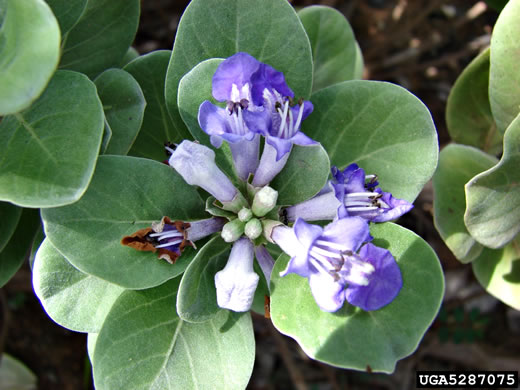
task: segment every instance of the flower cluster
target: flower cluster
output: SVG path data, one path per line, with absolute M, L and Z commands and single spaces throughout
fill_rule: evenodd
M 159 251 L 160 257 L 167 251 L 169 261 L 175 261 L 185 246 L 218 231 L 223 240 L 233 245 L 225 268 L 215 274 L 217 302 L 220 307 L 236 311 L 246 311 L 250 309 L 259 279 L 253 268 L 255 257 L 269 285 L 274 262 L 265 245 L 269 242 L 277 244 L 291 258 L 281 277 L 293 272 L 308 279 L 313 296 L 321 309 L 330 312 L 337 311 L 346 301 L 365 310 L 376 310 L 391 302 L 398 294 L 402 285 L 401 272 L 391 253 L 370 243 L 369 223 L 393 220 L 410 210 L 414 206 L 378 188 L 377 178 L 353 163 L 342 171 L 333 166 L 332 178 L 316 196 L 304 202 L 282 209 L 277 204 L 278 191 L 269 185 L 286 164 L 294 144 L 304 146 L 318 144 L 300 131 L 303 120 L 314 110 L 310 101 L 296 100 L 282 73 L 246 53 L 237 53 L 220 63 L 212 79 L 212 95 L 222 106 L 205 101 L 200 105 L 198 117 L 199 125 L 210 137 L 211 144 L 217 149 L 226 141 L 231 151 L 238 186 L 215 164 L 215 152 L 202 144 L 186 140 L 175 147 L 166 147 L 171 155 L 168 162 L 190 185 L 198 186 L 210 194 L 206 210 L 215 217 L 207 220 L 187 223 L 166 219 L 149 229 L 143 229 L 123 239 L 123 244 L 142 250 Z M 307 223 L 308 221 L 333 221 L 324 227 Z

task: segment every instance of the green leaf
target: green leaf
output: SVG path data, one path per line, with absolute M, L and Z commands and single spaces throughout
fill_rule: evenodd
M 502 146 L 502 134 L 498 131 L 492 114 L 488 96 L 489 80 L 489 48 L 475 58 L 464 70 L 456 81 L 449 95 L 446 110 L 446 120 L 449 133 L 453 141 L 459 143 L 477 147 L 488 153 L 497 154 L 501 152 Z
M 481 252 L 483 247 L 470 235 L 464 223 L 464 215 L 466 208 L 466 199 L 464 189 L 464 185 L 475 175 L 490 168 L 498 162 L 496 158 L 470 146 L 452 144 L 445 147 L 440 154 L 438 167 L 433 178 L 433 186 L 435 194 L 434 201 L 434 223 L 442 238 L 453 253 L 462 263 L 467 263 L 475 259 Z
M 125 55 L 121 61 L 119 65 L 122 68 L 135 59 L 139 57 L 139 53 L 138 52 L 133 46 L 129 47 Z
M 276 328 L 283 333 L 295 339 L 310 357 L 334 366 L 365 371 L 369 369 L 376 372 L 393 373 L 396 361 L 413 353 L 424 334 L 434 319 L 438 311 L 443 297 L 444 285 L 442 270 L 434 252 L 428 244 L 412 232 L 392 223 L 376 224 L 371 227 L 371 234 L 375 237 L 374 244 L 390 250 L 400 266 L 403 279 L 403 286 L 397 298 L 388 305 L 377 311 L 366 312 L 347 304 L 335 314 L 321 311 L 314 300 L 306 279 L 294 274 L 282 278 L 278 275 L 286 266 L 289 259 L 288 255 L 282 255 L 277 261 L 273 270 L 271 282 L 271 317 Z
M 301 146 L 294 145 L 289 158 L 285 167 L 275 178 L 271 183 L 270 186 L 278 191 L 278 205 L 293 205 L 305 201 L 318 193 L 326 184 L 330 171 L 330 163 L 327 153 L 321 145 Z
M 520 72 L 518 72 L 518 65 L 520 62 L 520 41 L 517 39 L 520 34 L 520 1 L 510 1 L 503 9 L 494 27 L 491 39 L 490 70 L 489 87 L 489 96 L 492 112 L 499 131 L 503 134 L 512 121 L 516 118 L 520 111 Z
M 87 4 L 87 0 L 45 0 L 50 7 L 55 16 L 58 21 L 61 33 L 65 35 L 77 22 L 85 10 Z
M 310 6 L 302 9 L 298 13 L 310 41 L 313 58 L 314 68 L 313 92 L 340 82 L 355 79 L 361 79 L 363 68 L 363 59 L 357 45 L 351 26 L 342 13 L 330 7 L 324 6 Z
M 44 232 L 43 231 L 43 227 L 40 222 L 37 230 L 31 245 L 31 248 L 29 256 L 29 265 L 31 269 L 32 270 L 34 266 L 34 262 L 36 257 L 37 252 L 40 246 L 43 242 L 45 238 Z
M 226 58 L 238 52 L 247 52 L 260 61 L 268 64 L 284 73 L 286 81 L 298 97 L 308 98 L 312 83 L 312 58 L 309 41 L 301 23 L 292 6 L 287 1 L 273 0 L 263 0 L 260 8 L 255 0 L 193 0 L 186 9 L 179 24 L 173 51 L 168 70 L 166 84 L 166 99 L 168 110 L 176 123 L 180 123 L 177 102 L 177 93 L 180 79 L 200 62 L 210 58 Z
M 231 246 L 223 241 L 220 237 L 215 237 L 200 249 L 198 250 L 197 254 L 186 270 L 182 277 L 177 298 L 177 311 L 180 318 L 185 321 L 196 323 L 208 321 L 216 315 L 220 310 L 217 304 L 216 291 L 214 277 L 217 272 L 224 268 L 229 257 Z
M 109 69 L 96 78 L 95 83 L 97 87 L 98 93 L 104 107 L 106 119 L 112 132 L 108 145 L 105 151 L 106 154 L 117 154 L 126 155 L 134 142 L 141 127 L 146 103 L 142 90 L 136 80 L 126 71 L 119 69 Z
M 103 129 L 103 115 L 101 103 L 97 95 L 95 85 L 85 76 L 71 71 L 59 71 L 53 78 L 43 95 L 26 111 L 4 118 L 0 124 L 0 135 L 4 141 L 0 147 L 0 198 L 25 207 L 52 207 L 73 203 L 81 197 L 88 185 L 94 171 Z
M 90 275 L 83 273 L 72 266 L 52 245 L 48 240 L 44 240 L 36 255 L 33 271 L 33 286 L 35 292 L 48 315 L 60 325 L 72 330 L 82 332 L 98 332 L 105 318 L 116 299 L 120 296 L 125 289 Z
M 22 212 L 22 208 L 17 207 L 9 203 L 4 202 L 0 202 L 0 219 L 2 222 L 0 225 L 0 253 L 4 249 L 9 240 L 12 236 L 18 224 Z
M 38 210 L 34 209 L 24 209 L 22 213 L 18 224 L 8 243 L 0 253 L 0 287 L 4 286 L 9 280 L 18 270 L 22 265 L 28 254 L 30 246 L 39 225 L 39 219 Z
M 482 253 L 472 264 L 474 274 L 481 285 L 485 288 L 487 292 L 494 296 L 506 304 L 520 311 L 520 239 L 515 239 L 502 249 L 494 250 L 485 248 Z
M 466 193 L 467 207 L 464 220 L 470 234 L 480 243 L 490 248 L 499 248 L 505 245 L 510 241 L 520 232 L 520 172 L 518 168 L 520 164 L 520 114 L 511 124 L 504 136 L 504 153 L 499 163 L 490 169 L 477 175 L 467 183 L 465 189 Z
M 328 152 L 332 164 L 342 169 L 351 163 L 357 163 L 369 174 L 378 175 L 382 190 L 390 192 L 396 197 L 412 202 L 435 171 L 438 155 L 437 135 L 430 113 L 420 100 L 404 89 L 396 85 L 384 82 L 368 81 L 347 81 L 316 92 L 311 98 L 315 110 L 302 124 L 304 133 L 321 143 Z
M 130 73 L 138 82 L 142 89 L 147 105 L 144 114 L 144 118 L 141 129 L 135 142 L 129 154 L 157 160 L 164 160 L 166 157 L 164 150 L 164 143 L 168 141 L 180 143 L 186 136 L 178 131 L 178 126 L 171 119 L 166 108 L 164 93 L 165 78 L 171 52 L 162 50 L 153 52 L 137 58 L 124 67 L 124 70 Z
M 96 341 L 93 362 L 95 383 L 98 390 L 126 389 L 245 389 L 252 371 L 255 351 L 253 332 L 250 315 L 246 313 L 240 314 L 223 310 L 211 320 L 200 324 L 194 324 L 182 321 L 175 313 L 175 302 L 179 282 L 178 278 L 153 289 L 142 291 L 127 291 L 117 300 L 105 321 Z
M 59 61 L 60 49 L 60 32 L 57 20 L 48 6 L 43 0 L 0 0 L 0 116 L 16 113 L 26 108 L 42 93 L 53 74 Z
M 104 70 L 110 67 L 116 67 L 125 55 L 136 34 L 139 19 L 140 7 L 140 0 L 88 0 L 86 8 L 78 22 L 67 34 L 64 44 L 60 68 L 73 70 L 87 74 L 92 79 Z
M 0 389 L 5 390 L 33 390 L 37 389 L 37 376 L 31 371 L 21 362 L 4 352 L 0 358 L 0 379 L 1 377 Z
M 73 265 L 84 273 L 90 274 L 127 288 L 141 289 L 155 286 L 182 273 L 194 254 L 194 249 L 188 248 L 174 265 L 158 259 L 156 254 L 138 251 L 120 244 L 122 238 L 150 225 L 164 216 L 181 220 L 201 219 L 205 217 L 204 204 L 195 189 L 187 184 L 174 170 L 165 165 L 154 161 L 132 157 L 107 155 L 99 158 L 95 174 L 88 190 L 80 201 L 67 207 L 44 209 L 42 213 L 46 235 L 59 252 Z

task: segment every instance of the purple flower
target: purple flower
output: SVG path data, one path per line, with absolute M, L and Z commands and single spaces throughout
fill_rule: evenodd
M 257 187 L 266 185 L 284 168 L 293 144 L 306 146 L 318 143 L 300 131 L 301 122 L 314 110 L 311 102 L 300 100 L 297 104 L 293 100 L 294 94 L 285 82 L 284 75 L 266 64 L 261 64 L 257 72 L 252 75 L 253 84 L 252 95 L 255 104 L 260 104 L 264 107 L 263 111 L 250 112 L 244 118 L 249 128 L 265 136 L 266 142 L 262 156 L 252 184 Z
M 219 148 L 224 140 L 228 142 L 230 146 L 235 166 L 239 177 L 243 180 L 247 180 L 249 174 L 254 173 L 258 165 L 259 137 L 255 132 L 250 131 L 244 120 L 245 112 L 261 110 L 261 107 L 257 107 L 253 104 L 251 93 L 252 88 L 251 79 L 254 72 L 258 70 L 260 63 L 253 57 L 246 53 L 237 53 L 222 62 L 218 67 L 212 79 L 212 94 L 216 100 L 227 103 L 227 108 L 221 108 L 208 101 L 204 101 L 199 108 L 198 120 L 201 127 L 210 137 L 210 141 L 214 147 Z
M 377 187 L 376 176 L 366 176 L 365 171 L 356 164 L 350 164 L 343 172 L 336 167 L 332 167 L 332 171 L 333 179 L 332 184 L 336 197 L 340 203 L 338 210 L 338 218 L 343 218 L 347 216 L 359 216 L 373 222 L 386 222 L 397 218 L 411 210 L 414 206 L 405 200 L 394 198 L 391 193 L 384 192 Z
M 271 237 L 291 258 L 286 269 L 281 273 L 281 277 L 293 272 L 308 279 L 312 294 L 321 309 L 328 312 L 334 312 L 341 308 L 345 300 L 367 311 L 376 310 L 390 303 L 398 294 L 402 285 L 401 273 L 398 266 L 390 252 L 370 244 L 362 245 L 371 239 L 367 222 L 360 217 L 348 217 L 335 221 L 324 228 L 308 224 L 301 219 L 297 220 L 293 229 L 283 226 L 277 226 L 272 231 Z

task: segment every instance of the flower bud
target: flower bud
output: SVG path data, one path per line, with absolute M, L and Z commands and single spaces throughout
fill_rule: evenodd
M 250 209 L 245 207 L 241 209 L 238 214 L 238 218 L 240 221 L 247 222 L 251 219 L 253 215 Z
M 276 205 L 277 200 L 278 196 L 278 192 L 269 186 L 265 186 L 256 193 L 253 200 L 252 210 L 254 215 L 260 217 L 264 216 L 273 209 Z
M 245 235 L 252 240 L 254 240 L 259 237 L 262 233 L 263 229 L 261 222 L 256 218 L 253 218 L 247 222 L 245 226 Z
M 234 219 L 224 225 L 222 229 L 221 236 L 223 240 L 229 243 L 233 242 L 239 239 L 243 235 L 244 231 L 245 223 L 239 219 Z

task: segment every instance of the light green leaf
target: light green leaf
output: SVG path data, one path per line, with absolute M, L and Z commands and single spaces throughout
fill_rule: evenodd
M 384 82 L 368 81 L 347 81 L 316 92 L 311 98 L 315 110 L 303 123 L 303 132 L 321 143 L 328 152 L 332 164 L 342 169 L 351 163 L 357 163 L 369 174 L 377 174 L 383 191 L 391 192 L 396 197 L 412 202 L 435 171 L 438 155 L 437 135 L 430 113 L 420 100 L 404 89 L 396 85 Z
M 503 134 L 512 121 L 516 118 L 520 111 L 520 72 L 518 72 L 518 65 L 520 62 L 520 41 L 518 38 L 520 35 L 520 1 L 510 1 L 503 9 L 494 27 L 491 39 L 490 70 L 489 87 L 489 96 L 492 112 L 499 131 Z
M 0 253 L 0 287 L 4 286 L 17 271 L 21 267 L 29 252 L 32 241 L 39 225 L 39 219 L 38 210 L 34 209 L 24 209 L 22 213 L 18 224 L 8 243 Z
M 313 92 L 334 84 L 344 81 L 362 78 L 363 59 L 359 50 L 350 24 L 341 13 L 333 8 L 324 6 L 310 6 L 302 9 L 298 13 L 310 41 L 312 51 L 314 67 Z
M 31 248 L 29 256 L 29 264 L 32 271 L 34 264 L 34 263 L 36 256 L 36 254 L 40 246 L 44 240 L 45 236 L 43 231 L 43 227 L 40 222 L 37 230 L 31 245 Z
M 64 42 L 62 57 L 59 67 L 63 69 L 69 69 L 84 73 L 93 78 L 107 68 L 117 66 L 123 58 L 135 36 L 139 20 L 140 0 L 88 0 L 86 8 L 78 22 L 68 33 Z
M 12 236 L 17 226 L 22 212 L 22 208 L 17 207 L 9 203 L 5 202 L 0 202 L 0 219 L 2 222 L 0 225 L 0 253 L 4 249 L 9 240 Z
M 321 145 L 301 146 L 294 145 L 289 158 L 285 167 L 275 178 L 271 183 L 270 186 L 278 191 L 278 205 L 293 205 L 305 201 L 318 193 L 326 184 L 330 171 L 330 163 L 326 152 Z
M 464 70 L 456 81 L 449 95 L 446 110 L 446 120 L 449 133 L 453 142 L 474 146 L 492 154 L 499 154 L 502 148 L 502 134 L 498 131 L 492 114 L 488 96 L 489 80 L 489 48 L 474 59 Z
M 126 155 L 134 142 L 141 127 L 146 103 L 142 90 L 136 80 L 126 71 L 119 69 L 109 69 L 96 78 L 95 83 L 97 87 L 98 94 L 103 104 L 106 118 L 111 130 L 111 135 L 105 153 Z
M 470 146 L 452 144 L 445 147 L 441 152 L 439 158 L 439 164 L 433 178 L 433 186 L 435 194 L 434 201 L 434 220 L 435 226 L 448 247 L 461 262 L 467 263 L 475 259 L 481 252 L 483 247 L 470 235 L 464 223 L 464 213 L 466 209 L 466 199 L 464 189 L 464 185 L 475 175 L 490 168 L 498 162 L 496 158 Z
M 87 0 L 45 0 L 51 8 L 54 14 L 58 21 L 60 28 L 62 34 L 65 35 L 77 22 L 81 16 L 85 9 L 87 5 Z
M 505 245 L 510 241 L 520 232 L 520 169 L 520 114 L 511 124 L 504 136 L 504 153 L 499 163 L 490 169 L 477 175 L 467 183 L 465 188 L 466 194 L 467 207 L 464 220 L 470 234 L 480 243 L 490 248 L 499 248 Z
M 438 312 L 443 297 L 444 285 L 442 270 L 434 252 L 428 244 L 412 232 L 393 223 L 375 224 L 371 228 L 375 245 L 386 248 L 391 251 L 398 263 L 403 277 L 403 286 L 397 298 L 388 305 L 377 311 L 366 312 L 347 304 L 335 314 L 321 311 L 311 294 L 307 279 L 294 274 L 282 278 L 278 275 L 286 266 L 289 259 L 288 255 L 282 255 L 277 261 L 273 270 L 271 282 L 271 317 L 276 328 L 283 333 L 295 339 L 310 357 L 334 366 L 365 371 L 370 369 L 375 372 L 393 373 L 396 361 L 412 354 Z
M 96 341 L 93 362 L 95 383 L 98 390 L 129 389 L 244 389 L 252 372 L 255 351 L 253 332 L 250 315 L 246 313 L 240 314 L 223 310 L 211 320 L 200 324 L 194 324 L 182 321 L 175 313 L 175 302 L 179 283 L 178 278 L 153 289 L 142 291 L 127 291 L 117 300 L 105 321 Z
M 0 0 L 0 116 L 16 113 L 26 108 L 42 93 L 53 74 L 59 61 L 60 49 L 60 32 L 57 20 L 48 5 L 42 0 Z
M 167 74 L 166 89 L 166 100 L 169 112 L 175 123 L 180 123 L 177 101 L 177 93 L 180 79 L 200 62 L 210 58 L 226 58 L 238 52 L 247 52 L 260 61 L 268 64 L 284 73 L 286 81 L 298 97 L 308 98 L 312 83 L 312 58 L 309 41 L 301 23 L 292 6 L 287 1 L 273 0 L 263 0 L 260 8 L 256 0 L 193 0 L 186 9 L 179 24 L 172 55 Z
M 137 80 L 141 87 L 145 97 L 147 104 L 144 114 L 144 118 L 142 126 L 137 138 L 130 152 L 131 155 L 153 159 L 161 161 L 165 159 L 164 143 L 167 141 L 179 143 L 186 137 L 190 138 L 188 132 L 179 132 L 178 125 L 173 122 L 168 113 L 166 106 L 164 95 L 164 89 L 166 73 L 170 57 L 170 51 L 156 51 L 149 54 L 141 56 L 137 58 L 124 67 L 124 70 L 128 72 Z
M 231 248 L 230 244 L 226 243 L 219 237 L 216 237 L 198 250 L 197 254 L 186 270 L 182 277 L 177 298 L 177 311 L 179 316 L 182 320 L 195 323 L 207 321 L 214 317 L 220 309 L 217 305 L 216 291 L 214 277 L 217 272 L 224 268 L 227 262 Z
M 37 390 L 37 376 L 27 368 L 24 364 L 4 352 L 0 358 L 0 390 Z
M 487 292 L 494 296 L 506 304 L 520 311 L 520 240 L 515 239 L 502 249 L 496 250 L 485 248 L 482 253 L 472 264 L 474 274 L 481 285 L 485 288 Z
M 72 330 L 82 332 L 98 332 L 107 314 L 115 301 L 125 289 L 90 275 L 83 273 L 72 266 L 52 245 L 48 240 L 44 240 L 36 255 L 33 271 L 33 286 L 35 292 L 48 315 L 60 325 Z
M 100 157 L 92 182 L 84 196 L 79 202 L 69 206 L 42 210 L 45 232 L 52 244 L 73 265 L 84 273 L 90 274 L 127 288 L 141 289 L 155 286 L 182 273 L 196 251 L 188 247 L 183 254 L 174 265 L 158 259 L 156 254 L 138 251 L 120 244 L 122 238 L 150 225 L 164 216 L 181 220 L 201 219 L 207 216 L 204 212 L 204 204 L 195 189 L 187 184 L 174 170 L 165 165 L 154 161 L 132 157 L 107 155 Z
M 68 71 L 59 71 L 54 76 L 45 92 L 28 110 L 4 118 L 0 124 L 0 135 L 4 141 L 0 146 L 0 198 L 25 207 L 53 207 L 72 203 L 79 199 L 86 189 L 93 174 L 103 131 L 103 113 L 101 103 L 97 95 L 95 86 L 85 75 Z

